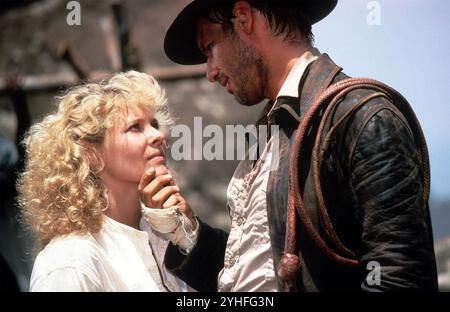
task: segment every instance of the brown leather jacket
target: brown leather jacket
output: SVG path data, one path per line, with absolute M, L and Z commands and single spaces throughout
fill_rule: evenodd
M 378 97 L 371 100 L 360 108 L 351 120 L 341 126 L 331 147 L 332 151 L 326 160 L 322 174 L 324 193 L 329 215 L 340 240 L 358 255 L 360 262 L 359 267 L 350 267 L 336 264 L 323 255 L 311 241 L 299 224 L 297 231 L 299 256 L 301 260 L 301 273 L 298 278 L 298 284 L 301 290 L 310 291 L 355 290 L 378 291 L 401 290 L 437 290 L 437 277 L 431 224 L 428 203 L 422 199 L 421 165 L 410 128 L 401 113 L 385 98 Z M 268 110 L 264 111 L 258 124 L 278 124 L 280 128 L 280 159 L 278 169 L 270 173 L 267 194 L 267 210 L 275 267 L 277 267 L 283 252 L 285 239 L 289 160 L 291 140 L 301 118 L 317 94 L 322 92 L 331 84 L 349 78 L 324 54 L 311 64 L 299 86 L 300 106 L 297 100 L 278 101 L 271 116 L 265 117 Z M 199 240 L 191 253 L 187 256 L 181 254 L 175 246 L 170 245 L 166 253 L 165 263 L 169 269 L 199 291 L 215 291 L 217 286 L 217 276 L 223 265 L 227 233 L 200 222 Z M 333 123 L 353 106 L 357 104 L 374 91 L 359 89 L 349 93 L 338 107 L 333 117 Z M 318 217 L 314 189 L 308 175 L 303 192 L 305 206 L 319 232 L 322 228 Z M 380 285 L 367 282 L 366 278 L 370 272 L 366 265 L 373 260 L 380 264 Z

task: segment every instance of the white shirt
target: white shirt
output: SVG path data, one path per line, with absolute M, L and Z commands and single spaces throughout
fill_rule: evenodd
M 186 284 L 167 271 L 163 264 L 164 255 L 169 241 L 164 239 L 161 235 L 153 231 L 145 219 L 141 218 L 140 226 L 142 230 L 138 230 L 118 222 L 104 215 L 104 222 L 100 231 L 94 234 L 88 233 L 83 235 L 73 234 L 54 238 L 38 255 L 34 264 L 30 285 L 30 291 L 149 291 L 153 292 L 166 291 L 187 291 Z
M 273 165 L 273 161 L 278 161 L 277 150 L 274 146 L 275 142 L 273 135 L 254 167 L 253 160 L 245 159 L 240 162 L 231 180 L 227 190 L 227 197 L 232 223 L 225 254 L 225 264 L 218 278 L 218 291 L 264 292 L 278 291 L 278 286 L 275 276 L 272 247 L 270 239 L 267 212 L 266 193 L 270 170 L 277 167 Z M 310 52 L 306 52 L 298 60 L 291 70 L 278 93 L 277 98 L 283 96 L 298 97 L 298 85 L 308 65 L 318 58 Z M 320 52 L 314 50 L 315 54 Z

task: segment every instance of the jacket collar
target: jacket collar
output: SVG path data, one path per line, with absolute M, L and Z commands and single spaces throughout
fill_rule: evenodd
M 298 97 L 293 96 L 292 93 L 288 95 L 280 95 L 275 103 L 270 100 L 263 110 L 257 124 L 266 124 L 271 125 L 276 124 L 285 130 L 292 130 L 293 127 L 297 127 L 302 117 L 311 105 L 316 96 L 320 95 L 331 84 L 333 80 L 343 69 L 336 65 L 327 54 L 321 54 L 316 61 L 309 63 L 305 69 L 303 74 L 298 81 Z
M 320 55 L 320 50 L 314 49 L 311 51 L 307 51 L 299 58 L 290 71 L 279 91 L 277 95 L 275 103 L 272 106 L 267 115 L 269 125 L 276 124 L 280 125 L 277 111 L 284 108 L 294 119 L 298 121 L 300 120 L 298 106 L 299 89 L 298 87 L 303 78 L 306 74 L 310 64 L 317 60 Z M 283 116 L 284 111 L 280 112 Z

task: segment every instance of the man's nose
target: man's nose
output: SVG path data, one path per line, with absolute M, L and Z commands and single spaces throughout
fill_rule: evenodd
M 212 83 L 216 81 L 216 79 L 220 72 L 218 68 L 208 60 L 207 64 L 206 73 L 207 78 L 209 82 L 213 82 Z

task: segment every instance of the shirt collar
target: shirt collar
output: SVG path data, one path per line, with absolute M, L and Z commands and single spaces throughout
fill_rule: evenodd
M 315 48 L 310 51 L 305 52 L 297 61 L 289 73 L 277 95 L 277 99 L 280 97 L 291 97 L 298 98 L 299 96 L 298 91 L 298 87 L 301 79 L 305 72 L 308 65 L 316 60 L 320 54 L 318 49 Z
M 128 237 L 131 240 L 135 242 L 139 241 L 143 241 L 148 242 L 149 238 L 147 232 L 142 230 L 138 230 L 130 226 L 121 223 L 105 215 L 104 216 L 104 220 L 103 227 L 107 230 L 111 231 L 115 233 L 121 233 Z
M 259 120 L 267 120 L 268 124 L 278 124 L 282 127 L 287 124 L 291 125 L 291 116 L 295 124 L 300 121 L 299 89 L 300 82 L 305 74 L 306 70 L 311 63 L 318 59 L 320 53 L 318 49 L 314 48 L 312 50 L 304 53 L 297 61 L 292 68 L 279 91 L 275 102 L 271 106 L 271 107 L 265 118 L 264 117 Z M 284 116 L 286 112 L 288 114 Z

